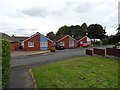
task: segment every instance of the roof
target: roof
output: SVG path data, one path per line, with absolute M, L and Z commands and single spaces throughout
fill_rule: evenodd
M 83 36 L 82 38 L 77 41 L 79 41 L 88 36 Z
M 20 36 L 13 36 L 11 37 L 15 40 L 13 41 L 18 41 L 19 42 L 23 41 L 28 38 L 30 37 Z
M 23 41 L 24 42 L 28 40 L 37 35 L 41 35 L 50 41 L 53 42 L 53 41 L 48 38 L 40 33 L 38 31 L 37 33 L 28 38 Z
M 20 42 L 30 37 L 17 36 L 10 36 L 4 33 L 0 33 L 0 38 L 8 39 L 10 42 Z
M 4 33 L 0 33 L 0 38 L 3 39 L 7 39 L 12 42 L 16 41 L 11 37 L 8 35 Z
M 57 41 L 58 42 L 63 39 L 67 37 L 71 38 L 76 41 L 78 42 L 78 41 L 69 35 L 67 35 Z
M 93 41 L 102 41 L 99 39 L 90 39 Z

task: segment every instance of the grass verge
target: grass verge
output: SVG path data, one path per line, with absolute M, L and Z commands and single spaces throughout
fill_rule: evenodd
M 107 58 L 99 56 L 92 56 L 94 57 L 88 56 L 90 57 L 84 57 L 76 58 L 65 61 L 49 64 L 33 68 L 32 71 L 33 74 L 36 82 L 37 87 L 40 88 L 118 88 L 118 63 L 120 63 L 117 59 Z

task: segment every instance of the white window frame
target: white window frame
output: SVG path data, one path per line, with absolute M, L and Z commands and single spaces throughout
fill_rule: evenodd
M 40 42 L 40 47 L 48 47 L 48 42 Z
M 64 42 L 60 42 L 60 46 L 64 46 L 66 44 Z
M 74 41 L 70 41 L 69 44 L 69 46 L 74 46 Z
M 34 42 L 28 42 L 28 47 L 34 47 Z

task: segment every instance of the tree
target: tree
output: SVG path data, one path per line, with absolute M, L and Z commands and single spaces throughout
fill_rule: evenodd
M 104 34 L 106 33 L 104 28 L 103 30 L 103 27 L 101 25 L 97 24 L 91 24 L 88 28 L 88 36 L 93 39 L 101 39 L 105 38 L 106 35 Z
M 86 33 L 88 32 L 87 28 L 88 29 L 86 22 L 85 24 L 84 22 L 81 26 L 81 35 L 86 36 Z
M 50 32 L 45 36 L 52 40 L 54 40 L 56 37 L 54 33 L 55 32 Z
M 80 33 L 80 26 L 79 25 L 75 25 L 74 27 L 74 25 L 68 26 L 65 25 L 65 26 L 60 27 L 57 32 L 56 35 L 58 37 L 64 37 L 62 36 L 69 35 L 74 37 L 74 38 L 78 36 Z
M 117 29 L 119 33 L 120 31 L 120 23 L 118 28 Z

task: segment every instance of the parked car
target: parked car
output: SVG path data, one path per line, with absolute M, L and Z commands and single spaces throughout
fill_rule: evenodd
M 83 47 L 87 47 L 90 46 L 86 43 L 84 43 L 80 46 Z
M 64 50 L 65 49 L 64 46 L 57 45 L 55 48 L 57 49 L 55 50 Z

